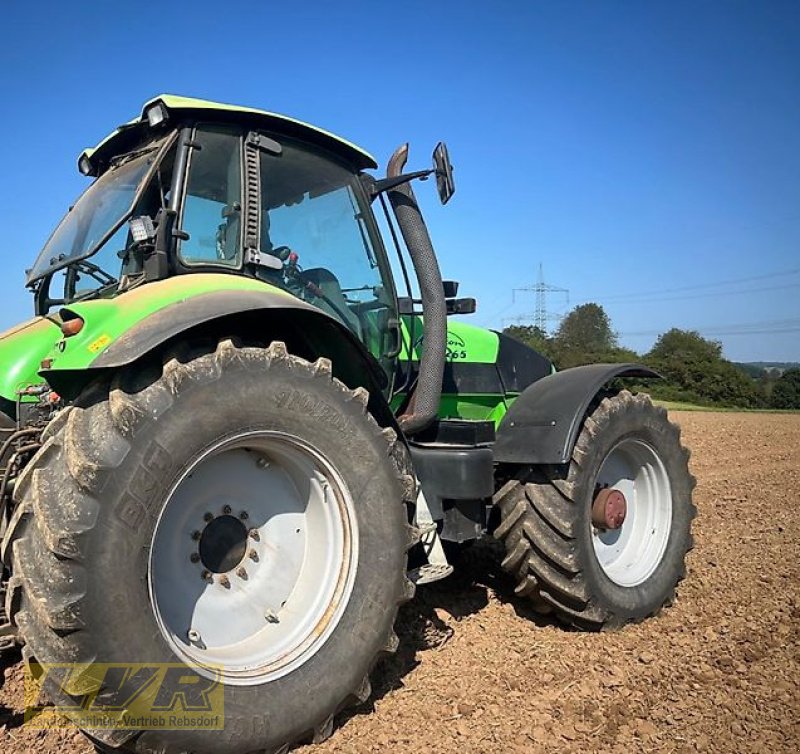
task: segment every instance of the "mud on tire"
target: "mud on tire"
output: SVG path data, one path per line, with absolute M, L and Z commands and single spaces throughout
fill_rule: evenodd
M 242 347 L 227 339 L 211 349 L 172 354 L 146 371 L 135 367 L 89 389 L 46 429 L 43 448 L 18 483 L 15 500 L 21 513 L 13 532 L 13 617 L 25 641 L 25 658 L 43 663 L 183 662 L 163 638 L 148 593 L 148 555 L 159 513 L 176 480 L 209 445 L 242 428 L 277 430 L 300 438 L 329 461 L 352 496 L 357 522 L 358 558 L 350 596 L 331 634 L 305 663 L 267 684 L 226 685 L 223 730 L 89 731 L 100 743 L 143 752 L 222 752 L 277 751 L 294 742 L 329 736 L 337 710 L 370 696 L 369 673 L 377 658 L 398 645 L 393 626 L 399 604 L 413 596 L 413 587 L 406 577 L 407 550 L 413 542 L 407 511 L 415 492 L 404 449 L 392 429 L 381 429 L 367 411 L 368 394 L 362 389 L 350 390 L 331 376 L 331 364 L 323 358 L 312 364 L 288 353 L 278 341 L 266 348 Z M 82 691 L 98 690 L 101 701 L 114 704 L 114 691 L 87 676 Z
M 516 594 L 528 598 L 540 613 L 554 612 L 559 619 L 580 629 L 614 628 L 652 616 L 673 600 L 676 586 L 685 574 L 685 557 L 692 544 L 690 529 L 696 510 L 690 499 L 695 482 L 688 469 L 689 451 L 681 445 L 679 428 L 668 421 L 665 409 L 653 405 L 648 396 L 625 391 L 602 400 L 585 421 L 569 463 L 562 466 L 540 466 L 523 469 L 518 478 L 507 483 L 495 497 L 502 517 L 494 535 L 504 542 L 506 553 L 502 566 L 516 579 Z M 627 563 L 633 578 L 601 562 L 594 539 L 599 534 L 592 524 L 591 507 L 598 488 L 598 477 L 607 476 L 607 460 L 620 454 L 618 448 L 630 448 L 653 466 L 655 475 L 662 474 L 670 509 L 658 526 L 666 527 L 660 549 L 641 551 L 651 559 L 651 567 L 637 572 L 634 560 Z M 628 501 L 628 517 L 637 513 L 635 506 L 642 508 L 653 488 L 642 484 Z

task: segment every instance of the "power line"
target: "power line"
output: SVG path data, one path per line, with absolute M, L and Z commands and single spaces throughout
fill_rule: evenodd
M 616 300 L 605 296 L 586 300 L 582 303 L 599 302 L 612 303 L 616 305 L 639 304 L 654 302 L 661 302 L 689 300 L 720 297 L 747 295 L 747 294 L 800 288 L 800 282 L 782 285 L 743 289 L 735 291 L 727 291 L 709 292 L 679 296 L 654 297 L 646 294 L 630 294 L 631 298 L 627 300 Z
M 507 311 L 516 303 L 512 299 L 512 302 L 507 304 L 487 315 L 482 313 L 479 317 L 479 321 L 485 323 L 489 323 Z
M 708 325 L 710 326 L 690 326 L 682 329 L 686 329 L 708 335 L 737 335 L 760 334 L 778 334 L 796 332 L 800 331 L 800 318 L 781 319 L 747 323 Z M 666 332 L 663 328 L 659 330 L 648 330 L 624 332 L 617 334 L 623 337 L 632 337 L 660 335 Z
M 800 327 L 795 328 L 756 330 L 748 330 L 728 331 L 722 330 L 716 331 L 706 330 L 698 328 L 685 328 L 704 336 L 715 337 L 725 337 L 745 335 L 763 335 L 786 334 L 800 332 Z M 616 333 L 621 337 L 631 338 L 640 337 L 650 337 L 662 335 L 669 330 L 661 329 L 662 330 L 643 331 L 632 333 Z
M 779 277 L 788 277 L 800 273 L 800 268 L 796 268 L 759 275 L 692 285 L 635 292 L 612 294 L 601 297 L 605 301 L 629 298 L 639 298 L 647 296 L 677 293 L 688 291 L 701 290 L 709 288 L 715 288 L 730 285 L 736 285 Z M 716 295 L 714 291 L 709 291 L 707 295 Z M 590 302 L 596 299 L 585 299 Z

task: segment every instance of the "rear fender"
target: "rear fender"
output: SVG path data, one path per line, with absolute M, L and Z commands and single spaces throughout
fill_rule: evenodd
M 635 364 L 594 364 L 569 369 L 544 377 L 526 388 L 514 402 L 499 425 L 494 450 L 494 461 L 502 463 L 531 464 L 563 464 L 569 460 L 588 409 L 605 384 L 618 377 L 654 378 L 661 375 L 646 367 Z

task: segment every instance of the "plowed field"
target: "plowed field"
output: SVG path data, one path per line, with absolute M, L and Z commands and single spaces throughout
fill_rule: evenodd
M 476 547 L 464 555 L 459 572 L 444 582 L 420 589 L 417 600 L 403 608 L 399 622 L 400 650 L 379 669 L 370 702 L 340 719 L 332 737 L 322 745 L 297 750 L 303 754 L 337 752 L 488 752 L 685 752 L 797 752 L 800 748 L 800 523 L 800 415 L 675 412 L 671 417 L 682 425 L 684 442 L 693 450 L 692 469 L 698 480 L 695 498 L 699 512 L 694 528 L 696 546 L 689 558 L 689 576 L 681 586 L 676 603 L 654 620 L 611 634 L 580 634 L 535 617 L 515 597 L 490 548 Z M 76 731 L 36 731 L 22 725 L 22 671 L 17 656 L 5 660 L 0 698 L 0 751 L 17 754 L 88 754 L 93 749 Z

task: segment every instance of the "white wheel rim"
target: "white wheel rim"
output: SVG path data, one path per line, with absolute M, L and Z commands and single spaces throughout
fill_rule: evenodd
M 638 439 L 625 439 L 613 448 L 604 461 L 598 474 L 597 486 L 619 490 L 625 497 L 627 506 L 625 518 L 620 528 L 611 530 L 593 527 L 593 541 L 595 556 L 605 575 L 621 587 L 636 587 L 651 577 L 663 559 L 671 531 L 672 497 L 669 476 L 661 459 L 650 445 Z
M 151 545 L 149 576 L 150 601 L 161 633 L 178 656 L 202 674 L 235 685 L 256 685 L 274 680 L 305 664 L 330 637 L 348 602 L 357 566 L 357 532 L 354 505 L 345 484 L 327 460 L 299 438 L 280 432 L 254 431 L 240 433 L 210 448 L 191 464 L 171 491 L 157 521 Z

